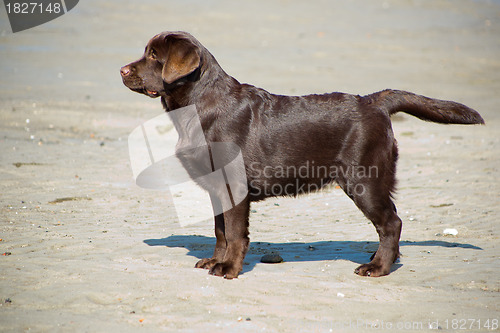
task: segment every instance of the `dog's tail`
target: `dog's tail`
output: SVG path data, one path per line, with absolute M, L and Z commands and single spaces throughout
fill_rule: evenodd
M 484 121 L 478 112 L 462 104 L 455 102 L 435 99 L 403 91 L 389 89 L 369 95 L 368 94 L 369 101 L 387 111 L 389 115 L 399 112 L 404 112 L 426 121 L 447 124 L 484 124 Z

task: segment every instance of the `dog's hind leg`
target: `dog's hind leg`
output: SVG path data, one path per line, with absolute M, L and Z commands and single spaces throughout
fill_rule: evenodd
M 377 251 L 370 262 L 359 266 L 354 272 L 359 275 L 376 277 L 390 274 L 391 265 L 399 256 L 399 241 L 402 224 L 401 220 L 393 210 L 386 210 L 376 215 L 379 215 L 371 220 L 372 221 L 379 235 L 380 243 Z
M 387 275 L 390 273 L 391 266 L 395 260 L 399 257 L 399 240 L 401 232 L 402 223 L 396 212 L 395 207 L 390 197 L 389 193 L 385 193 L 378 185 L 378 181 L 356 182 L 351 179 L 345 182 L 339 180 L 339 183 L 344 190 L 366 217 L 370 219 L 374 225 L 378 233 L 380 242 L 377 252 L 373 256 L 371 261 L 356 268 L 355 273 L 359 275 L 373 277 Z
M 399 241 L 402 227 L 402 223 L 396 212 L 396 208 L 391 198 L 396 182 L 395 175 L 397 155 L 397 149 L 395 141 L 387 147 L 388 142 L 379 141 L 379 145 L 384 145 L 386 149 L 376 149 L 381 147 L 375 145 L 371 147 L 374 154 L 365 155 L 361 163 L 343 164 L 347 168 L 357 168 L 351 172 L 345 172 L 337 181 L 346 193 L 354 202 L 367 218 L 371 220 L 378 232 L 380 243 L 377 251 L 369 263 L 362 265 L 355 269 L 356 274 L 364 276 L 381 276 L 390 274 L 391 266 L 399 256 Z

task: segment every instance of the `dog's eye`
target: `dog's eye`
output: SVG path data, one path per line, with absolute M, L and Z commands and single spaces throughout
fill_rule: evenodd
M 153 49 L 151 49 L 150 53 L 150 57 L 154 60 L 158 59 L 157 58 L 157 55 L 155 50 Z

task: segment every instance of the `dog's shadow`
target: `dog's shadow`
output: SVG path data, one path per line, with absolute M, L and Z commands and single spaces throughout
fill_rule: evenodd
M 323 261 L 328 260 L 348 260 L 360 264 L 369 262 L 371 256 L 378 248 L 378 242 L 355 241 L 319 241 L 310 243 L 300 242 L 274 243 L 264 242 L 251 242 L 244 262 L 243 273 L 251 271 L 256 265 L 260 263 L 260 258 L 266 254 L 279 254 L 285 262 Z M 166 238 L 156 239 L 148 239 L 143 242 L 150 246 L 164 246 L 172 248 L 177 247 L 188 249 L 188 255 L 195 257 L 199 259 L 211 257 L 215 244 L 215 238 L 196 235 L 173 235 Z M 482 250 L 482 248 L 469 244 L 436 240 L 420 241 L 418 242 L 400 241 L 400 247 L 410 246 L 441 247 L 452 247 L 479 250 Z M 396 270 L 403 265 L 398 262 L 392 266 L 392 271 Z

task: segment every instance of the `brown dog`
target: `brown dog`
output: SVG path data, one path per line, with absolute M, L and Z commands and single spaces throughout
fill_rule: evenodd
M 241 149 L 245 165 L 248 193 L 244 200 L 231 209 L 215 217 L 216 246 L 213 256 L 199 261 L 196 267 L 209 269 L 211 274 L 235 279 L 240 272 L 249 244 L 248 222 L 250 202 L 278 195 L 295 195 L 319 189 L 333 182 L 337 182 L 375 227 L 379 235 L 379 246 L 371 261 L 356 268 L 355 273 L 364 276 L 381 276 L 389 274 L 393 262 L 398 258 L 400 233 L 402 224 L 391 197 L 396 181 L 397 148 L 391 125 L 390 115 L 401 111 L 427 121 L 448 124 L 484 124 L 482 117 L 474 110 L 456 102 L 433 99 L 403 91 L 387 90 L 365 96 L 336 93 L 298 97 L 274 95 L 264 90 L 238 81 L 224 72 L 210 52 L 190 34 L 183 32 L 164 32 L 153 37 L 149 42 L 141 59 L 121 68 L 123 83 L 132 90 L 153 97 L 160 97 L 164 108 L 168 111 L 195 104 L 207 142 L 233 142 Z

